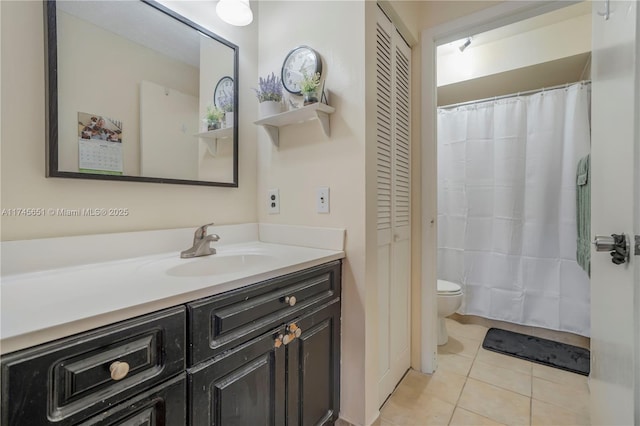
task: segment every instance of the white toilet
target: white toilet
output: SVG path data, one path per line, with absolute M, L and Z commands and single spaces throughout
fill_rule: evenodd
M 448 334 L 446 328 L 445 316 L 446 317 L 454 313 L 462 304 L 463 293 L 460 285 L 444 280 L 437 280 L 437 296 L 438 318 L 438 345 L 443 345 L 447 343 L 448 339 Z

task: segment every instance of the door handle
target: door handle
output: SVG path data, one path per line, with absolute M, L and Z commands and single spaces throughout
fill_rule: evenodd
M 596 251 L 611 251 L 615 249 L 615 241 L 613 236 L 596 236 L 593 242 L 596 248 Z
M 630 239 L 624 234 L 613 234 L 610 236 L 605 236 L 597 235 L 593 242 L 597 251 L 601 252 L 606 251 L 610 252 L 614 264 L 620 265 L 629 261 L 630 253 Z

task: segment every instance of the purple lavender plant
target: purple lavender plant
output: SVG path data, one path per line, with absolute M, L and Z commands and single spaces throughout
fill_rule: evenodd
M 219 108 L 225 112 L 232 112 L 234 104 L 233 93 L 226 90 L 220 94 L 219 98 Z
M 280 102 L 282 99 L 282 85 L 279 77 L 277 77 L 273 72 L 265 78 L 259 77 L 259 89 L 253 88 L 259 101 L 259 102 L 270 101 Z

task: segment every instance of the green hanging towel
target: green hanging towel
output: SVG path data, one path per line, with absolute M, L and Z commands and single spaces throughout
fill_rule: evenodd
M 590 165 L 590 155 L 587 155 L 578 162 L 577 171 L 576 189 L 577 197 L 577 254 L 577 263 L 590 275 L 590 252 L 591 248 L 590 231 Z

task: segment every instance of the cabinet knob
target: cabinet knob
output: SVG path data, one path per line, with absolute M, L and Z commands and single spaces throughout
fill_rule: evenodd
M 284 336 L 282 342 L 285 344 L 283 345 L 288 345 L 290 342 L 294 340 L 295 336 L 292 334 L 288 334 Z
M 295 296 L 288 296 L 284 298 L 285 302 L 286 304 L 287 302 L 290 306 L 294 306 L 296 304 L 296 300 L 297 301 Z
M 126 362 L 115 361 L 110 365 L 109 369 L 111 373 L 111 378 L 117 381 L 122 379 L 126 377 L 129 371 L 129 364 Z
M 274 343 L 274 347 L 276 348 L 279 348 L 283 343 L 283 337 L 284 336 L 280 335 L 275 339 Z
M 301 336 L 302 332 L 302 330 L 295 323 L 291 323 L 287 328 L 289 332 L 289 336 L 290 336 L 292 340 Z

